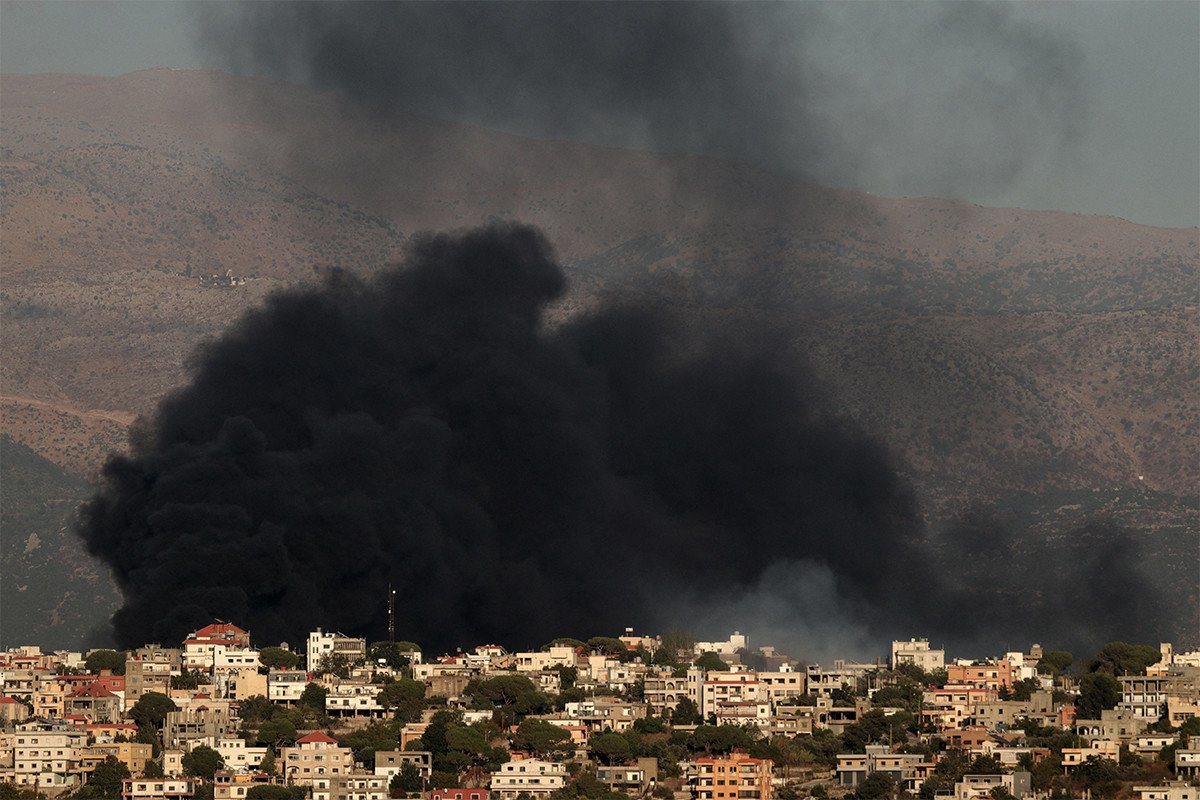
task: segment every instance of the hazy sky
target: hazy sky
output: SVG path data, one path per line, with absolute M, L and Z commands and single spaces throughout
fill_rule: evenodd
M 1200 3 L 1187 1 L 1077 2 L 999 4 L 1009 21 L 998 23 L 994 39 L 973 39 L 967 49 L 949 47 L 932 20 L 954 4 L 898 1 L 890 3 L 796 4 L 783 10 L 820 9 L 825 22 L 820 37 L 797 35 L 796 44 L 853 90 L 824 100 L 823 113 L 840 120 L 886 119 L 891 136 L 864 140 L 854 169 L 806 167 L 814 178 L 883 194 L 951 194 L 982 204 L 1109 214 L 1148 224 L 1179 226 L 1200 225 Z M 229 4 L 170 2 L 5 2 L 0 5 L 0 72 L 71 72 L 112 75 L 150 67 L 231 69 L 229 54 L 199 45 L 200 22 L 229 11 Z M 1011 46 L 1013 25 L 1065 42 L 1074 55 L 1084 101 L 1080 101 L 1078 127 L 1065 147 L 1023 148 L 1019 173 L 1002 183 L 968 177 L 952 185 L 927 179 L 938 153 L 934 143 L 946 131 L 960 132 L 941 146 L 950 160 L 961 143 L 979 147 L 970 124 L 975 121 L 929 93 L 977 61 L 982 73 L 1020 67 L 1023 55 L 987 52 Z M 504 119 L 504 127 L 533 135 L 562 135 L 563 131 L 536 120 Z M 617 144 L 638 144 L 635 133 L 617 126 L 609 133 L 586 137 Z M 772 31 L 772 47 L 786 47 L 788 31 Z M 466 109 L 455 115 L 484 122 L 492 119 Z M 243 71 L 268 71 L 253 63 L 239 65 Z M 852 142 L 856 126 L 846 122 L 846 135 Z M 976 154 L 962 153 L 964 164 Z

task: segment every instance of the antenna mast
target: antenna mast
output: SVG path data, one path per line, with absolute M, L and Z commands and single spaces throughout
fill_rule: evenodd
M 394 644 L 395 640 L 395 591 L 389 583 L 388 612 L 388 622 L 389 642 Z

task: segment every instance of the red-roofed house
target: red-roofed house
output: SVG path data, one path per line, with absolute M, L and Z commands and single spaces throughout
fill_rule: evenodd
M 490 790 L 482 788 L 441 788 L 432 790 L 431 795 L 431 800 L 490 800 Z
M 352 749 L 338 745 L 337 740 L 320 731 L 314 731 L 297 740 L 295 746 L 282 748 L 279 766 L 287 783 L 295 785 L 312 785 L 314 780 L 331 775 L 345 775 L 354 771 Z
M 194 632 L 187 638 L 192 639 L 204 639 L 217 640 L 239 644 L 245 647 L 250 647 L 250 633 L 232 624 L 226 623 L 213 623 Z
M 64 717 L 69 718 L 77 715 L 92 723 L 118 722 L 122 715 L 122 698 L 95 682 L 72 690 L 64 700 Z
M 27 706 L 16 699 L 6 696 L 0 696 L 0 725 L 8 726 L 26 719 L 30 716 L 30 712 Z

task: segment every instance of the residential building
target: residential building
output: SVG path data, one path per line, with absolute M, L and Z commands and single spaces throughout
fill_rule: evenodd
M 197 785 L 196 781 L 190 778 L 169 778 L 157 779 L 138 778 L 123 780 L 122 796 L 123 800 L 182 800 L 193 797 Z
M 924 780 L 918 774 L 919 767 L 927 764 L 932 766 L 932 762 L 927 762 L 922 754 L 892 753 L 887 745 L 867 745 L 864 753 L 843 754 L 837 756 L 838 763 L 836 773 L 839 784 L 849 788 L 857 787 L 868 775 L 878 772 L 890 776 L 901 787 L 909 791 L 919 788 L 919 782 Z
M 324 733 L 318 731 L 309 734 L 297 740 L 294 746 L 281 748 L 280 768 L 288 785 L 312 785 L 313 780 L 332 775 L 350 774 L 353 770 L 354 764 L 351 748 L 339 746 L 336 740 Z
M 362 638 L 350 637 L 340 633 L 332 632 L 325 632 L 319 629 L 309 634 L 306 653 L 308 672 L 317 672 L 321 664 L 322 659 L 334 655 L 339 655 L 344 657 L 352 663 L 366 658 L 366 640 Z
M 698 758 L 695 762 L 697 770 L 696 783 L 696 795 L 699 800 L 772 800 L 773 795 L 772 778 L 773 762 L 769 759 L 758 759 L 750 757 L 745 751 L 735 749 L 729 755 Z
M 158 645 L 147 645 L 136 650 L 127 657 L 125 675 L 126 680 L 125 697 L 127 706 L 132 707 L 143 694 L 150 691 L 166 694 L 170 692 L 170 680 L 172 676 L 180 675 L 182 668 L 182 651 L 178 649 L 163 648 Z
M 1151 785 L 1133 786 L 1133 792 L 1142 800 L 1200 800 L 1200 789 L 1182 780 L 1174 780 L 1157 786 Z
M 1013 773 L 980 775 L 969 774 L 956 784 L 954 790 L 954 800 L 991 800 L 993 789 L 1002 788 L 1020 800 L 1031 792 L 1031 773 L 1024 771 L 1011 772 Z
M 530 758 L 512 761 L 503 764 L 500 770 L 492 774 L 490 787 L 492 795 L 503 800 L 513 800 L 523 792 L 535 798 L 546 797 L 556 791 L 564 788 L 567 774 L 566 766 L 559 763 Z
M 428 779 L 432 771 L 432 753 L 428 751 L 375 751 L 374 774 L 384 776 L 390 779 L 400 773 L 405 764 L 411 764 L 416 768 L 422 779 Z
M 82 752 L 86 744 L 86 735 L 84 731 L 64 723 L 34 720 L 17 725 L 13 747 L 14 761 L 13 782 L 20 786 L 37 786 L 44 789 L 55 789 L 68 788 L 78 785 Z
M 643 797 L 651 793 L 657 786 L 658 774 L 658 763 L 656 758 L 644 758 L 638 758 L 633 765 L 609 766 L 602 766 L 597 769 L 597 779 L 608 787 L 609 791 L 619 792 L 634 797 Z
M 311 781 L 312 791 L 311 796 L 312 800 L 388 800 L 388 778 L 370 773 L 348 772 L 335 774 L 318 775 Z
M 489 789 L 477 788 L 439 788 L 431 791 L 430 796 L 430 800 L 490 800 L 491 791 Z
M 892 670 L 896 670 L 900 665 L 914 665 L 927 673 L 945 668 L 945 651 L 941 649 L 931 649 L 928 639 L 918 639 L 914 638 L 907 641 L 893 641 L 891 647 L 891 656 L 890 665 Z

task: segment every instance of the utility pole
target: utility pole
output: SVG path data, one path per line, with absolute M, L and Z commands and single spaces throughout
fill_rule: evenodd
M 388 611 L 389 643 L 395 643 L 395 591 L 389 583 Z

